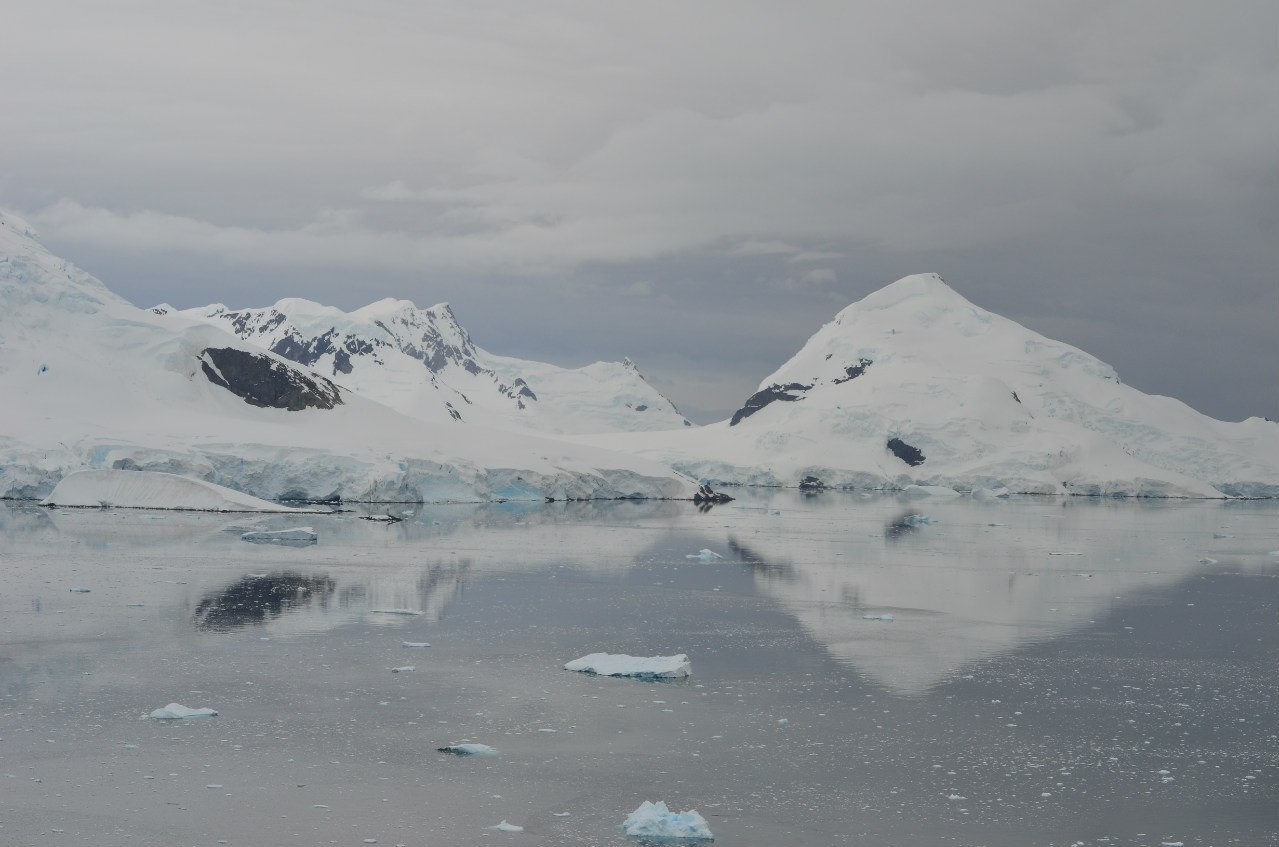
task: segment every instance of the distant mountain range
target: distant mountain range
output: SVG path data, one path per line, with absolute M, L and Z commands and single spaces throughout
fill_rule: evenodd
M 1170 398 L 1146 395 L 1121 383 L 1113 369 L 1089 355 L 973 305 L 933 274 L 905 277 L 839 312 L 725 421 L 695 428 L 626 361 L 573 369 L 490 354 L 476 345 L 445 303 L 423 309 L 403 300 L 382 300 L 350 313 L 297 298 L 260 309 L 133 307 L 92 277 L 42 248 L 28 224 L 0 212 L 0 436 L 0 496 L 45 496 L 65 473 L 82 468 L 148 469 L 192 475 L 264 498 L 427 501 L 500 499 L 706 496 L 699 484 L 907 490 L 913 493 L 1019 493 L 1186 497 L 1279 497 L 1279 425 L 1256 417 L 1236 424 L 1213 420 Z

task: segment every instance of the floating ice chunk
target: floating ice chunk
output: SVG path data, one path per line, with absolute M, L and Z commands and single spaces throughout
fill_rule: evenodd
M 552 813 L 552 816 L 557 817 L 567 817 L 572 814 L 569 812 L 560 812 L 558 813 Z
M 1007 487 L 999 486 L 1000 487 L 990 488 L 979 487 L 972 490 L 970 496 L 975 499 L 1007 498 L 1011 495 L 1011 491 Z
M 911 514 L 902 518 L 902 522 L 910 526 L 928 525 L 933 523 L 933 519 L 929 516 L 920 514 Z
M 908 485 L 900 492 L 901 496 L 913 499 L 917 498 L 934 497 L 956 497 L 960 495 L 952 488 L 941 486 Z
M 159 720 L 174 720 L 204 718 L 218 716 L 218 712 L 212 709 L 204 708 L 192 709 L 177 703 L 170 703 L 164 707 L 152 711 L 148 717 Z
M 459 756 L 495 757 L 499 755 L 498 751 L 491 746 L 479 743 L 473 743 L 465 742 L 446 746 L 438 748 L 438 752 L 444 752 Z
M 426 642 L 420 642 L 402 641 L 402 647 L 407 648 L 426 648 L 430 646 L 430 644 Z
M 696 554 L 687 554 L 686 559 L 694 559 L 702 561 L 710 561 L 722 558 L 722 556 L 709 549 L 703 548 Z
M 509 823 L 505 820 L 502 820 L 501 823 L 489 828 L 498 831 L 515 833 L 516 832 L 524 832 L 524 827 L 515 825 Z
M 880 614 L 876 615 L 872 614 L 863 615 L 863 619 L 890 622 L 895 620 L 894 615 L 885 613 L 887 614 Z
M 671 656 L 638 657 L 622 654 L 593 653 L 565 664 L 564 669 L 572 671 L 615 677 L 632 677 L 644 679 L 671 679 L 691 676 L 691 663 L 686 654 L 679 654 Z
M 69 593 L 90 593 L 91 590 L 89 588 L 81 587 L 73 587 L 69 589 Z
M 967 797 L 956 794 L 950 794 L 948 798 L 951 801 L 962 801 L 967 799 Z
M 626 818 L 622 825 L 623 830 L 628 836 L 644 838 L 713 840 L 713 836 L 705 819 L 693 809 L 679 814 L 671 812 L 664 801 L 656 803 L 645 801 Z
M 1169 841 L 1161 841 L 1161 847 L 1184 847 L 1184 843 L 1180 841 L 1173 842 Z
M 408 665 L 406 666 L 395 667 L 390 669 L 392 673 L 396 673 L 413 672 L 416 670 L 416 667 L 412 665 Z
M 1206 565 L 1213 565 L 1218 564 L 1218 560 L 1213 558 L 1208 557 L 1204 557 L 1200 559 L 1199 558 L 1198 563 Z
M 254 543 L 278 544 L 302 546 L 317 543 L 317 535 L 312 527 L 299 527 L 290 529 L 270 531 L 264 530 L 255 530 L 241 534 L 241 540 Z
M 370 612 L 376 614 L 402 615 L 405 616 L 416 616 L 421 615 L 424 613 L 418 610 L 404 609 L 371 609 Z

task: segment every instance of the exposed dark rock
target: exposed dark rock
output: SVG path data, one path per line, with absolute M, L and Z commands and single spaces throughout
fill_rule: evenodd
M 714 491 L 707 485 L 701 484 L 698 490 L 693 497 L 694 504 L 719 504 L 731 502 L 734 498 L 723 493 Z
M 833 383 L 840 384 L 849 381 L 863 374 L 870 365 L 873 364 L 872 360 L 864 358 L 860 358 L 858 364 L 845 367 L 845 377 L 835 379 Z
M 309 374 L 273 359 L 266 354 L 254 353 L 233 348 L 206 348 L 199 356 L 202 370 L 210 381 L 230 391 L 254 406 L 275 408 L 298 411 L 310 408 L 329 409 L 343 403 L 339 388 L 327 379 Z
M 895 456 L 911 466 L 916 466 L 922 464 L 925 460 L 924 454 L 918 449 L 906 443 L 899 438 L 893 437 L 888 440 L 886 445 L 888 450 L 892 452 Z
M 1021 404 L 1022 401 L 1020 399 L 1016 391 L 1013 391 L 1011 395 L 1012 397 L 1017 403 Z
M 649 407 L 645 404 L 641 404 L 634 407 L 634 411 L 641 412 L 646 411 Z
M 451 403 L 446 401 L 445 404 L 451 417 L 455 420 L 460 421 L 463 419 L 459 411 L 454 408 Z
M 735 412 L 730 422 L 730 426 L 736 425 L 741 421 L 776 401 L 793 402 L 803 398 L 803 393 L 812 388 L 812 385 L 803 385 L 799 383 L 792 383 L 785 385 L 773 384 L 752 395 L 745 403 L 742 408 Z
M 800 482 L 798 487 L 801 492 L 808 493 L 817 493 L 826 489 L 826 485 L 817 477 L 809 475 L 804 477 Z

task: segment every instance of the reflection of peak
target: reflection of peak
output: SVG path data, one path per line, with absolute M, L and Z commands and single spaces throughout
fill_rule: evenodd
M 325 606 L 337 587 L 335 580 L 328 576 L 309 576 L 291 572 L 282 572 L 273 574 L 249 575 L 216 592 L 206 595 L 200 602 L 194 614 L 194 622 L 198 630 L 228 631 L 247 626 L 265 623 L 295 608 L 316 605 Z

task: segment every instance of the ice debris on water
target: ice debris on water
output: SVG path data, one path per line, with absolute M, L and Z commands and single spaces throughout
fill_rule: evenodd
M 204 718 L 218 716 L 218 712 L 209 708 L 203 708 L 193 709 L 177 703 L 170 703 L 164 707 L 153 711 L 149 714 L 149 718 L 160 720 L 174 720 Z
M 713 836 L 706 820 L 695 810 L 678 813 L 671 812 L 664 801 L 655 802 L 645 801 L 626 818 L 622 825 L 623 830 L 628 836 L 645 838 L 704 840 L 713 840 Z
M 392 673 L 397 673 L 414 672 L 416 669 L 416 667 L 412 665 L 407 665 L 405 666 L 395 667 L 390 669 Z
M 258 530 L 246 532 L 241 535 L 241 540 L 253 543 L 292 545 L 302 546 L 317 543 L 317 535 L 312 527 L 299 527 L 290 529 L 269 531 L 265 530 Z
M 437 752 L 444 752 L 459 756 L 469 756 L 490 757 L 499 756 L 498 751 L 494 748 L 488 745 L 477 743 L 464 742 L 437 748 Z
M 498 825 L 489 828 L 498 831 L 515 833 L 524 831 L 524 827 L 508 823 L 504 818 Z
M 402 641 L 402 647 L 407 648 L 426 648 L 430 646 L 430 644 L 426 642 L 420 642 Z
M 707 548 L 703 548 L 696 554 L 687 554 L 686 559 L 693 559 L 703 561 L 710 561 L 722 558 L 722 556 Z
M 1213 565 L 1218 564 L 1218 560 L 1213 558 L 1208 557 L 1204 557 L 1198 560 L 1199 564 L 1209 565 Z
M 933 523 L 933 517 L 921 514 L 910 514 L 902 518 L 902 523 L 911 526 L 929 525 Z
M 637 657 L 624 654 L 592 653 L 564 664 L 566 670 L 611 677 L 630 677 L 644 679 L 673 679 L 691 676 L 691 663 L 686 653 L 669 656 Z
M 863 619 L 890 622 L 895 621 L 894 615 L 885 613 L 886 614 L 869 614 L 863 615 Z

